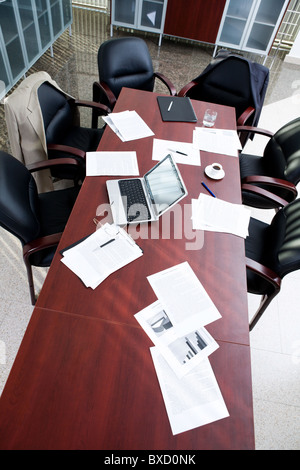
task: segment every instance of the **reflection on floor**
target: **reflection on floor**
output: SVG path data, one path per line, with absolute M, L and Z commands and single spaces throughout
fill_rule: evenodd
M 283 282 L 282 291 L 273 302 L 251 334 L 251 345 L 256 449 L 300 449 L 300 338 L 299 334 L 300 328 L 299 306 L 300 302 L 300 271 L 288 276 Z M 28 73 L 44 70 L 48 72 L 65 91 L 78 98 L 88 100 L 92 99 L 92 82 L 97 79 L 97 53 L 100 43 L 109 38 L 109 18 L 106 14 L 75 8 L 74 13 L 74 20 L 71 37 L 67 30 L 54 44 L 52 58 L 49 50 L 36 63 Z M 0 295 L 0 394 L 3 388 L 32 312 L 29 296 L 26 274 L 23 264 L 19 242 L 0 228 L 0 270 L 1 274 Z M 136 32 L 128 32 L 117 30 L 114 35 L 139 34 L 146 40 L 153 60 L 155 70 L 163 73 L 172 80 L 178 91 L 188 82 L 199 74 L 212 59 L 213 46 L 181 41 L 171 38 L 164 38 L 159 49 L 157 36 Z M 286 63 L 278 54 L 267 58 L 266 64 L 270 69 L 270 82 L 260 122 L 260 126 L 274 131 L 286 122 L 299 115 L 300 95 L 299 66 Z M 10 151 L 5 123 L 3 105 L 0 104 L 0 149 Z M 45 270 L 35 270 L 35 284 L 41 289 L 45 275 Z M 255 211 L 256 216 L 269 221 L 274 213 Z M 256 151 L 260 151 L 265 143 L 256 141 L 250 143 Z M 257 299 L 249 296 L 249 309 L 252 313 Z M 86 125 L 90 125 L 90 116 L 87 114 L 82 117 Z M 251 56 L 253 60 L 263 62 L 263 57 Z

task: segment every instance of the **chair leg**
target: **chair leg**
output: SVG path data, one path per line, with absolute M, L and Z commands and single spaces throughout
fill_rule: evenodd
M 31 265 L 25 260 L 24 260 L 26 267 L 30 293 L 31 301 L 32 305 L 35 305 L 36 301 L 35 291 L 34 286 L 33 276 L 32 269 Z
M 251 331 L 257 323 L 266 309 L 269 305 L 273 299 L 278 293 L 280 289 L 275 289 L 273 293 L 269 295 L 263 295 L 259 306 L 249 325 L 249 330 Z

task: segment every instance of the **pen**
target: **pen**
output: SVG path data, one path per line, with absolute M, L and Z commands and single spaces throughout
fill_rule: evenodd
M 114 239 L 110 239 L 110 240 L 101 245 L 100 244 L 100 248 L 102 248 L 112 242 L 116 240 Z
M 204 182 L 201 183 L 210 194 L 214 197 L 216 197 L 214 193 L 210 190 Z
M 173 152 L 186 156 L 188 156 L 188 154 L 182 152 L 177 150 L 169 149 L 172 153 Z
M 169 112 L 170 111 L 173 104 L 173 102 L 172 100 L 169 106 L 167 111 Z

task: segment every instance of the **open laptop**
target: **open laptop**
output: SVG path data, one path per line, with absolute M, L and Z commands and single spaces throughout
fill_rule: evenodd
M 187 191 L 177 166 L 171 155 L 167 155 L 141 178 L 133 178 L 114 180 L 108 180 L 106 184 L 113 217 L 114 223 L 118 225 L 155 221 L 165 212 L 187 195 Z

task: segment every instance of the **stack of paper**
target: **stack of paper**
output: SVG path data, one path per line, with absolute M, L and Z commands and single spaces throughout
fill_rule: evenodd
M 123 175 L 121 176 L 138 175 L 139 173 L 136 151 L 129 152 L 101 151 L 97 151 L 95 152 L 86 152 L 86 176 Z
M 143 252 L 125 230 L 115 225 L 106 223 L 102 227 L 79 243 L 63 251 L 63 258 L 60 260 L 79 277 L 87 287 L 94 289 L 105 279 L 112 273 L 141 256 Z
M 158 300 L 134 316 L 156 346 L 150 349 L 170 421 L 173 435 L 193 428 L 228 416 L 228 412 L 207 357 L 217 349 L 218 345 L 203 326 L 222 317 L 188 263 L 185 262 L 148 277 L 148 280 L 157 296 Z
M 152 131 L 140 116 L 134 111 L 127 111 L 129 110 L 117 113 L 112 113 L 107 116 L 103 117 L 103 119 L 111 128 L 118 136 L 122 141 L 129 141 L 151 136 L 155 134 Z
M 193 145 L 197 148 L 204 151 L 221 154 L 223 155 L 238 156 L 238 150 L 242 149 L 240 141 L 236 131 L 232 130 L 210 128 L 200 127 L 196 127 L 193 133 Z
M 239 204 L 233 204 L 205 194 L 201 193 L 197 200 L 192 199 L 192 215 L 193 229 L 213 231 L 218 232 L 224 232 L 234 234 L 241 237 L 246 238 L 248 234 L 248 229 L 251 213 L 251 209 Z

